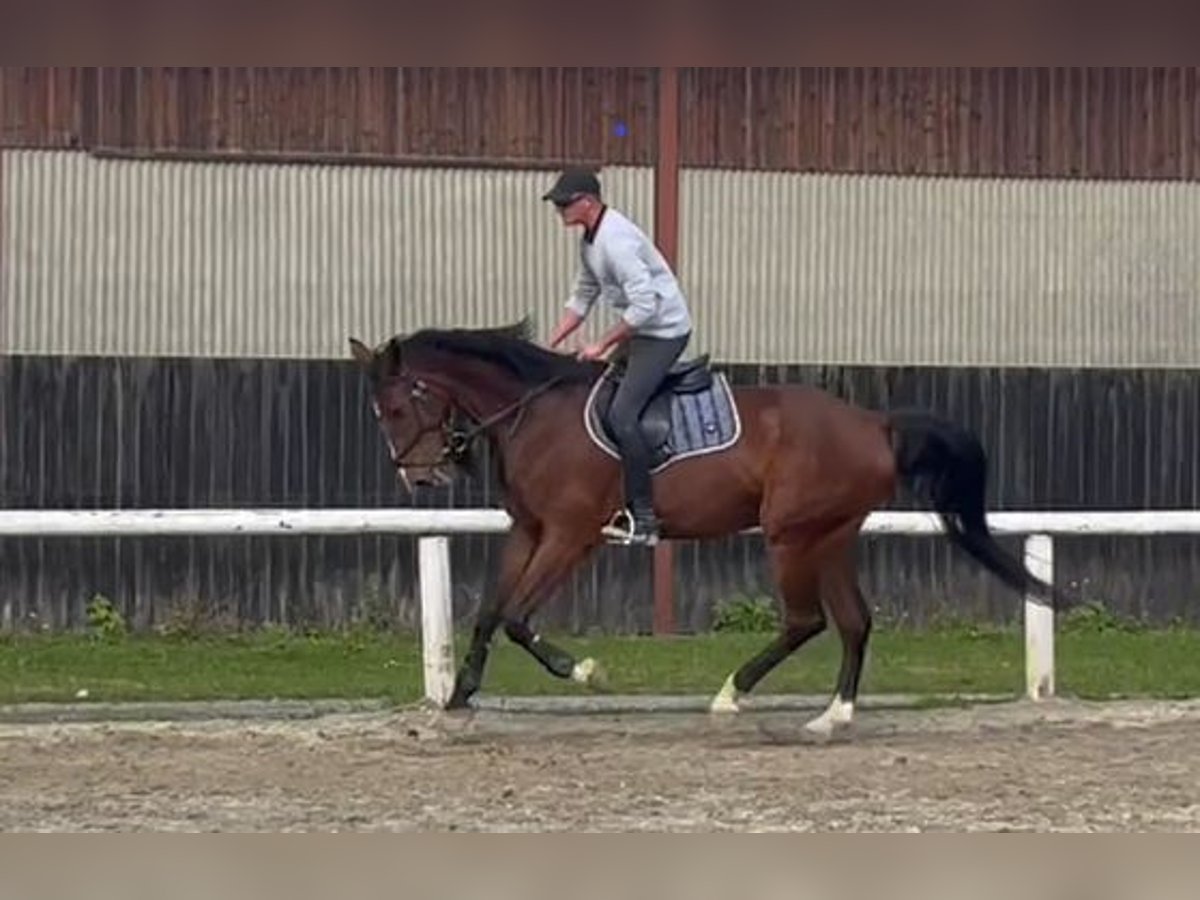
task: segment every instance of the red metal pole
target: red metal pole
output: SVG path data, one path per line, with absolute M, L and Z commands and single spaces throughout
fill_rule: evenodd
M 661 252 L 674 269 L 678 270 L 679 166 L 679 104 L 678 71 L 677 67 L 659 67 L 658 75 L 657 150 L 655 164 L 655 240 Z M 676 631 L 674 601 L 674 548 L 670 542 L 663 540 L 654 549 L 654 602 L 653 633 L 658 634 L 672 634 Z

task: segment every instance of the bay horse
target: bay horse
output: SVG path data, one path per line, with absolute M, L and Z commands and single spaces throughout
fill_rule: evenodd
M 729 675 L 709 706 L 713 712 L 736 712 L 738 698 L 833 620 L 842 641 L 842 659 L 829 708 L 805 726 L 823 736 L 851 722 L 872 621 L 855 573 L 853 546 L 866 517 L 904 486 L 939 512 L 949 539 L 1011 588 L 1054 602 L 1057 591 L 1032 575 L 994 540 L 985 521 L 987 458 L 980 441 L 963 427 L 923 410 L 873 411 L 850 404 L 818 388 L 795 384 L 732 387 L 702 359 L 679 365 L 643 420 L 654 447 L 676 444 L 675 458 L 661 456 L 653 478 L 653 499 L 666 539 L 707 539 L 761 527 L 782 609 L 781 633 Z M 535 344 L 526 319 L 516 325 L 477 329 L 427 329 L 393 337 L 373 348 L 350 337 L 351 354 L 368 376 L 373 407 L 394 464 L 406 485 L 445 483 L 470 457 L 474 441 L 489 441 L 512 525 L 503 549 L 496 592 L 483 600 L 447 709 L 465 708 L 481 684 L 491 641 L 499 628 L 555 676 L 587 684 L 603 676 L 594 659 L 576 660 L 567 651 L 542 639 L 529 623 L 537 608 L 606 539 L 605 527 L 623 501 L 619 464 L 602 440 L 603 420 L 587 413 L 604 383 L 617 375 L 602 361 L 586 362 Z M 709 412 L 706 427 L 683 434 L 703 399 Z M 730 439 L 705 445 L 697 432 Z

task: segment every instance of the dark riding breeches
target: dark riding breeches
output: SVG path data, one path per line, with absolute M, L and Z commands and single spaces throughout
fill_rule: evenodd
M 639 418 L 670 368 L 681 356 L 691 336 L 686 336 L 668 339 L 639 336 L 632 337 L 618 353 L 624 357 L 624 371 L 608 411 L 607 421 L 620 450 L 624 469 L 626 502 L 635 510 L 649 511 L 651 507 L 650 449 L 646 444 L 640 429 Z

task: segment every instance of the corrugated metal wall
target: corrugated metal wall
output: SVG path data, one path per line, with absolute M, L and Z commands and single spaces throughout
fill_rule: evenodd
M 153 162 L 101 161 L 82 153 L 35 151 L 3 152 L 3 286 L 7 300 L 0 321 L 0 353 L 148 355 L 345 357 L 348 334 L 372 340 L 430 325 L 492 325 L 532 314 L 546 331 L 559 316 L 575 272 L 577 233 L 567 232 L 541 196 L 554 178 L 549 172 Z M 653 221 L 652 169 L 615 166 L 604 171 L 606 193 L 650 228 Z
M 557 318 L 573 275 L 576 244 L 539 196 L 553 176 L 545 172 L 106 161 L 75 152 L 7 151 L 2 155 L 4 303 L 0 352 L 64 354 L 343 357 L 348 333 L 371 340 L 429 325 L 489 325 L 532 314 L 544 330 Z M 681 271 L 699 323 L 695 346 L 726 362 L 1087 366 L 1192 366 L 1200 364 L 1200 253 L 1200 184 L 1169 182 L 1102 182 L 864 177 L 684 170 L 681 181 Z M 648 168 L 611 167 L 602 173 L 609 198 L 652 230 L 654 177 Z
M 681 270 L 696 310 L 699 342 L 730 362 L 1068 366 L 1196 366 L 1200 358 L 1200 184 L 1175 182 L 1106 182 L 850 176 L 684 170 L 681 180 Z

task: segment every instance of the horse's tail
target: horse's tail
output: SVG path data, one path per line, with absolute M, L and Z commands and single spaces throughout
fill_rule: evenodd
M 930 502 L 941 518 L 950 540 L 1012 588 L 1036 596 L 1054 605 L 1063 604 L 1061 592 L 1027 571 L 1022 562 L 1007 552 L 995 539 L 988 527 L 986 516 L 987 456 L 980 440 L 965 428 L 926 411 L 900 410 L 889 414 L 896 464 L 901 483 L 921 499 Z

